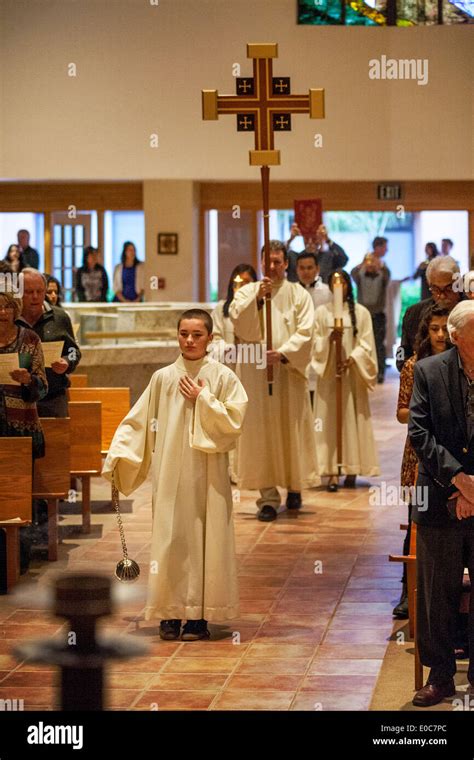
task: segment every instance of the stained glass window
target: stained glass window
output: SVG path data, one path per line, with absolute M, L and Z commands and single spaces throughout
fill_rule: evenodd
M 388 25 L 407 26 L 445 24 L 474 23 L 474 0 L 298 0 L 298 23 L 309 25 L 383 26 Z

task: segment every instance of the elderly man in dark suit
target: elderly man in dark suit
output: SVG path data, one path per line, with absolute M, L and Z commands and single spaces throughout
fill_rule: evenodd
M 454 348 L 416 363 L 408 432 L 419 461 L 419 471 L 412 515 L 417 528 L 417 639 L 422 663 L 431 668 L 427 683 L 414 697 L 413 704 L 422 707 L 434 705 L 455 694 L 454 677 L 456 672 L 455 647 L 455 622 L 459 607 L 464 567 L 468 566 L 470 575 L 474 581 L 474 301 L 465 300 L 452 310 L 448 319 L 448 329 Z M 471 656 L 468 672 L 468 678 L 474 695 L 474 597 L 473 593 L 469 616 L 469 640 Z
M 431 260 L 426 270 L 426 277 L 431 294 L 430 298 L 420 301 L 407 309 L 402 324 L 402 333 L 400 346 L 397 352 L 397 368 L 401 371 L 405 361 L 413 355 L 416 337 L 419 325 L 425 310 L 436 303 L 449 310 L 453 309 L 465 297 L 458 263 L 449 256 L 438 256 Z

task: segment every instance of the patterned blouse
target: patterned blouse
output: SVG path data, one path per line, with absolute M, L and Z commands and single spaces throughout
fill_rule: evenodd
M 415 354 L 404 363 L 400 375 L 400 385 L 397 406 L 397 412 L 402 408 L 408 408 L 409 406 L 413 390 L 414 380 L 414 368 L 417 358 Z M 401 486 L 414 486 L 416 483 L 416 470 L 418 462 L 416 454 L 411 444 L 409 437 L 407 436 L 404 449 L 401 467 Z
M 17 337 L 8 345 L 0 348 L 0 353 L 19 353 L 19 366 L 28 370 L 31 375 L 31 381 L 29 385 L 0 384 L 0 436 L 27 436 L 32 437 L 33 458 L 39 458 L 44 456 L 44 437 L 37 411 L 36 402 L 46 396 L 48 389 L 40 338 L 33 331 L 23 327 L 17 327 Z

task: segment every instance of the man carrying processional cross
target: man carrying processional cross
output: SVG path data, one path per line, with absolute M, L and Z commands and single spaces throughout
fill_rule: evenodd
M 279 241 L 270 241 L 270 268 L 261 281 L 244 285 L 237 291 L 229 309 L 237 342 L 259 346 L 266 343 L 266 329 L 263 310 L 265 296 L 271 295 L 273 346 L 266 354 L 266 362 L 273 367 L 274 379 L 270 396 L 265 369 L 256 362 L 244 362 L 245 355 L 241 354 L 236 367 L 236 372 L 244 387 L 249 399 L 249 414 L 244 423 L 241 437 L 237 444 L 235 468 L 238 488 L 261 490 L 257 502 L 258 520 L 272 522 L 283 508 L 278 487 L 287 490 L 286 509 L 298 510 L 302 507 L 301 489 L 319 485 L 316 461 L 316 452 L 307 376 L 313 343 L 314 307 L 309 293 L 297 283 L 290 283 L 286 278 L 288 257 L 285 245 Z

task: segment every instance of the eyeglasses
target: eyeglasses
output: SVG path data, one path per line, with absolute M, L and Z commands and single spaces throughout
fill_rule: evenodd
M 15 306 L 14 305 L 10 303 L 4 304 L 5 303 L 0 303 L 0 311 L 3 310 L 14 310 L 15 308 Z
M 441 288 L 437 286 L 431 286 L 429 289 L 431 293 L 435 296 L 447 295 L 452 293 L 454 292 L 451 284 L 442 288 Z

